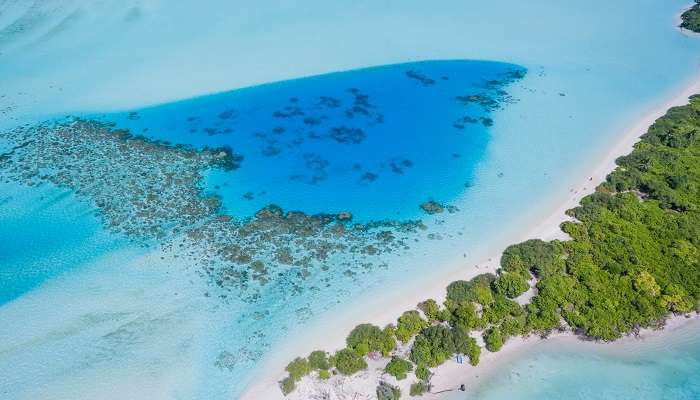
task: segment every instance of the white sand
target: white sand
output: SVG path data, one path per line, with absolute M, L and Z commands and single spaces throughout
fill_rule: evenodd
M 657 347 L 660 343 L 649 343 L 650 340 L 666 342 L 674 331 L 696 329 L 700 327 L 700 320 L 697 313 L 692 314 L 675 316 L 667 321 L 663 329 L 643 329 L 638 335 L 625 337 L 613 343 L 582 341 L 570 332 L 561 332 L 552 334 L 546 339 L 533 335 L 525 338 L 521 337 L 510 339 L 499 352 L 493 353 L 486 350 L 482 352 L 480 364 L 475 367 L 466 363 L 459 365 L 453 359 L 433 370 L 434 375 L 431 380 L 431 392 L 425 394 L 420 398 L 429 399 L 442 399 L 456 392 L 463 383 L 468 391 L 482 384 L 499 372 L 522 357 L 526 356 L 528 352 L 535 351 L 542 345 L 555 346 L 578 346 L 583 351 L 590 350 L 589 346 L 607 346 L 607 351 L 641 343 Z M 409 393 L 411 384 L 417 380 L 412 372 L 405 380 L 398 381 L 393 377 L 383 372 L 387 359 L 370 361 L 368 369 L 351 377 L 335 376 L 325 382 L 314 376 L 302 379 L 298 384 L 296 389 L 288 398 L 293 400 L 312 399 L 344 400 L 348 399 L 375 399 L 375 387 L 381 381 L 385 381 L 400 388 L 403 395 Z M 400 353 L 406 357 L 407 350 L 403 349 Z
M 657 338 L 662 334 L 666 336 L 680 329 L 700 327 L 700 320 L 695 312 L 689 316 L 682 315 L 671 317 L 666 323 L 663 329 L 656 330 L 650 329 L 644 329 L 636 336 L 627 336 L 613 343 L 587 342 L 582 341 L 576 336 L 569 332 L 556 333 L 545 339 L 535 335 L 524 338 L 511 338 L 498 353 L 493 353 L 483 350 L 480 365 L 476 367 L 465 364 L 461 366 L 453 362 L 448 362 L 435 369 L 435 374 L 431 381 L 433 385 L 432 392 L 438 392 L 457 388 L 463 383 L 468 389 L 476 387 L 492 376 L 530 351 L 535 351 L 540 344 L 555 345 L 564 344 L 619 347 L 642 341 L 646 342 Z M 441 394 L 435 394 L 424 397 L 429 399 L 445 397 Z
M 283 399 L 277 383 L 285 376 L 283 369 L 287 362 L 296 355 L 304 355 L 315 349 L 331 351 L 344 347 L 344 340 L 350 330 L 359 323 L 368 322 L 381 326 L 393 322 L 403 311 L 414 308 L 417 303 L 430 297 L 442 302 L 446 296 L 445 288 L 449 282 L 461 279 L 467 280 L 478 274 L 496 271 L 501 252 L 511 243 L 502 243 L 500 247 L 493 249 L 492 256 L 472 268 L 463 265 L 459 268 L 447 268 L 443 270 L 459 272 L 443 275 L 436 275 L 423 281 L 423 286 L 402 290 L 401 295 L 374 297 L 365 304 L 354 305 L 352 310 L 329 316 L 303 327 L 303 331 L 292 332 L 287 343 L 283 343 L 266 362 L 262 370 L 270 372 L 256 380 L 243 395 L 241 399 Z M 591 193 L 615 167 L 615 159 L 631 152 L 634 145 L 654 121 L 672 107 L 687 104 L 689 96 L 700 92 L 700 75 L 696 75 L 685 87 L 672 98 L 638 119 L 621 134 L 620 138 L 596 164 L 589 174 L 570 189 L 568 197 L 556 208 L 537 220 L 541 221 L 518 235 L 521 241 L 531 238 L 540 238 L 544 240 L 566 239 L 566 235 L 560 230 L 560 224 L 569 219 L 564 212 L 578 205 L 582 197 Z M 509 342 L 508 351 L 496 354 L 484 354 L 482 365 L 476 371 L 486 370 L 491 363 L 496 364 L 495 359 L 511 353 L 536 339 L 514 339 Z M 343 379 L 344 392 L 364 390 L 372 379 L 377 379 L 376 373 L 366 373 L 363 378 Z M 303 390 L 299 390 L 288 398 L 308 398 L 314 387 L 306 382 Z M 433 379 L 437 389 L 443 380 L 450 378 L 454 372 L 447 365 L 444 379 L 441 372 Z M 462 264 L 462 259 L 456 262 Z

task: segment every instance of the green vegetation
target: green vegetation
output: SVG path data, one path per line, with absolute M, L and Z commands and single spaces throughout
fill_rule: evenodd
M 500 329 L 497 327 L 492 327 L 484 333 L 484 339 L 486 347 L 489 351 L 496 352 L 502 348 L 503 344 L 503 338 Z
M 518 273 L 504 272 L 494 281 L 494 288 L 497 293 L 502 294 L 510 298 L 515 298 L 527 291 L 529 288 L 528 279 L 522 274 Z
M 429 391 L 430 389 L 430 384 L 426 381 L 422 381 L 411 384 L 409 392 L 410 396 L 420 396 Z
M 298 357 L 287 365 L 285 368 L 289 375 L 284 379 L 280 383 L 280 387 L 282 391 L 285 395 L 290 393 L 294 390 L 296 386 L 296 382 L 311 372 L 311 368 L 307 359 Z
M 493 293 L 491 289 L 491 283 L 497 278 L 492 274 L 481 274 L 469 281 L 456 281 L 451 283 L 447 288 L 447 300 L 454 303 L 475 302 L 485 306 L 490 305 L 493 301 Z
M 481 351 L 481 349 L 474 338 L 469 336 L 469 332 L 461 328 L 457 327 L 452 329 L 456 352 L 466 355 L 470 359 L 470 363 L 474 366 L 478 364 Z
M 583 199 L 580 206 L 568 212 L 579 222 L 567 222 L 562 227 L 574 240 L 560 243 L 550 253 L 560 259 L 563 268 L 550 268 L 537 284 L 539 292 L 528 309 L 532 328 L 551 329 L 559 326 L 559 316 L 575 331 L 597 339 L 612 340 L 639 328 L 654 325 L 671 312 L 682 313 L 697 308 L 700 289 L 699 247 L 700 243 L 700 148 L 700 97 L 692 96 L 690 105 L 671 109 L 666 115 L 655 122 L 631 154 L 618 159 L 619 166 L 593 194 Z
M 315 350 L 308 356 L 308 360 L 310 368 L 314 370 L 326 370 L 330 369 L 330 363 L 327 356 L 326 352 L 319 350 Z
M 470 364 L 474 366 L 478 365 L 480 361 L 481 349 L 476 343 L 476 341 L 474 341 L 472 346 L 470 347 L 468 352 L 466 353 L 470 360 Z
M 297 381 L 311 372 L 311 368 L 308 362 L 305 358 L 300 358 L 298 357 L 287 365 L 286 370 L 291 378 L 295 381 Z
M 421 364 L 416 368 L 416 372 L 415 373 L 416 377 L 422 381 L 428 381 L 431 375 L 430 371 L 426 366 Z
M 400 389 L 383 381 L 381 381 L 376 389 L 377 400 L 400 400 Z
M 434 299 L 429 299 L 425 301 L 418 304 L 418 309 L 422 311 L 430 323 L 441 320 L 441 314 L 439 306 Z
M 531 240 L 508 247 L 501 257 L 499 274 L 482 274 L 468 281 L 457 281 L 449 284 L 445 302 L 441 305 L 431 299 L 417 305 L 428 320 L 423 319 L 418 311 L 408 311 L 399 318 L 397 328 L 388 327 L 383 330 L 371 324 L 358 325 L 347 338 L 347 348 L 339 351 L 331 359 L 331 364 L 342 374 L 352 374 L 368 366 L 362 357 L 375 350 L 389 357 L 396 347 L 395 336 L 404 344 L 415 338 L 408 357 L 416 366 L 418 382 L 411 385 L 411 395 L 423 394 L 429 386 L 430 368 L 440 365 L 458 353 L 468 356 L 472 365 L 478 365 L 482 350 L 471 335 L 481 332 L 488 351 L 498 351 L 509 337 L 536 334 L 545 335 L 550 331 L 563 328 L 596 340 L 614 340 L 641 328 L 657 326 L 671 313 L 686 313 L 700 308 L 700 96 L 692 96 L 688 106 L 672 108 L 652 125 L 632 153 L 617 160 L 618 166 L 594 192 L 582 200 L 579 206 L 567 212 L 575 221 L 562 223 L 562 228 L 572 239 L 568 241 Z M 308 359 L 295 359 L 287 368 L 290 376 L 280 383 L 284 392 L 292 391 L 296 381 L 320 365 L 321 356 L 313 353 Z M 400 379 L 406 376 L 410 362 L 394 357 L 385 370 Z M 536 279 L 537 294 L 524 307 L 512 300 L 527 290 L 533 275 Z
M 289 376 L 280 381 L 280 387 L 283 394 L 285 395 L 289 394 L 295 390 L 296 386 L 296 384 L 294 380 Z
M 396 348 L 396 342 L 389 329 L 382 330 L 377 326 L 370 324 L 361 324 L 354 328 L 346 339 L 347 347 L 354 350 L 359 356 L 364 356 L 371 352 L 380 352 L 383 356 L 387 356 Z
M 700 32 L 700 0 L 695 0 L 696 4 L 695 4 L 681 15 L 682 22 L 680 26 L 683 28 L 688 29 L 695 32 Z
M 410 353 L 410 359 L 416 364 L 421 365 L 425 365 L 429 367 L 435 367 L 443 363 L 450 357 L 455 354 L 455 346 L 452 332 L 449 328 L 442 325 L 434 325 L 422 331 L 416 338 Z
M 355 351 L 346 348 L 338 351 L 331 359 L 331 364 L 336 368 L 338 372 L 344 375 L 352 375 L 367 368 L 367 364 L 363 357 Z
M 395 331 L 395 335 L 402 343 L 406 343 L 414 336 L 423 329 L 430 325 L 429 323 L 421 317 L 419 311 L 414 310 L 404 312 L 402 316 L 398 318 L 398 323 Z
M 394 356 L 389 363 L 385 366 L 385 372 L 386 372 L 393 376 L 398 380 L 402 380 L 407 377 L 407 373 L 413 370 L 413 365 L 409 361 L 405 360 L 398 356 Z
M 326 369 L 321 369 L 323 370 L 319 370 L 319 378 L 323 380 L 326 380 L 330 378 L 330 372 Z

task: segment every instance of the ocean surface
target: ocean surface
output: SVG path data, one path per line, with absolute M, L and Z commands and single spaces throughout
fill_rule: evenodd
M 475 388 L 471 388 L 470 393 L 453 395 L 449 399 L 471 399 L 490 400 L 516 398 L 525 400 L 532 399 L 645 399 L 670 399 L 687 400 L 700 398 L 700 331 L 696 322 L 660 337 L 653 337 L 644 341 L 630 341 L 617 345 L 566 342 L 539 343 L 530 350 L 515 357 L 511 363 L 485 379 Z
M 0 164 L 0 322 L 0 394 L 7 399 L 146 398 L 150 399 L 235 398 L 274 361 L 295 357 L 294 342 L 303 341 L 304 328 L 331 316 L 363 317 L 352 312 L 370 299 L 389 299 L 471 266 L 517 238 L 547 211 L 570 195 L 570 181 L 583 179 L 626 125 L 663 102 L 697 73 L 700 42 L 673 27 L 686 1 L 627 0 L 616 2 L 457 2 L 436 7 L 417 2 L 397 8 L 367 2 L 347 7 L 306 0 L 291 8 L 263 1 L 253 10 L 234 2 L 219 2 L 206 9 L 185 2 L 174 5 L 157 2 L 73 2 L 52 3 L 11 1 L 0 3 L 0 154 L 13 153 L 11 164 Z M 195 178 L 169 177 L 200 195 L 220 200 L 221 206 L 193 221 L 157 220 L 158 236 L 138 231 L 139 223 L 156 221 L 156 215 L 134 212 L 128 205 L 156 204 L 166 211 L 172 204 L 158 201 L 163 186 L 126 184 L 150 177 L 146 167 L 90 151 L 105 144 L 88 134 L 76 156 L 51 158 L 51 164 L 32 176 L 21 173 L 46 160 L 37 157 L 66 150 L 62 141 L 14 144 L 14 127 L 69 123 L 77 118 L 99 121 L 106 129 L 125 130 L 158 144 L 146 155 L 149 162 L 174 153 L 227 146 L 240 159 L 236 169 L 198 169 Z M 583 359 L 592 372 L 606 368 L 625 371 L 618 355 Z M 567 367 L 572 353 L 554 352 L 535 364 Z M 667 366 L 653 363 L 645 367 L 647 376 L 662 376 Z M 679 342 L 678 353 L 697 349 L 697 342 Z M 624 394 L 622 386 L 605 381 L 599 387 Z M 677 386 L 694 381 L 679 367 Z M 483 390 L 484 398 L 502 398 L 508 394 Z M 112 200 L 107 209 L 102 193 Z

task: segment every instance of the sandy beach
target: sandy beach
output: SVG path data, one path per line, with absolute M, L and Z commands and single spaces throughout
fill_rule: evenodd
M 352 308 L 330 313 L 297 331 L 290 332 L 289 339 L 277 347 L 261 368 L 265 372 L 243 394 L 242 399 L 283 399 L 277 382 L 285 376 L 284 367 L 295 356 L 305 355 L 314 350 L 321 349 L 331 352 L 344 347 L 347 334 L 357 324 L 367 322 L 382 326 L 394 322 L 403 311 L 414 309 L 417 303 L 429 297 L 441 302 L 445 299 L 445 288 L 450 282 L 461 279 L 465 280 L 482 273 L 495 272 L 502 252 L 508 245 L 533 238 L 546 240 L 559 239 L 566 240 L 566 234 L 560 230 L 560 224 L 569 219 L 564 212 L 578 205 L 581 199 L 592 192 L 616 166 L 615 161 L 618 157 L 630 153 L 634 145 L 654 121 L 666 113 L 669 108 L 686 104 L 689 96 L 700 92 L 700 73 L 686 84 L 673 96 L 642 115 L 620 134 L 618 140 L 597 160 L 591 160 L 591 164 L 583 167 L 577 184 L 571 186 L 565 198 L 556 199 L 558 206 L 546 212 L 532 215 L 530 229 L 523 229 L 502 236 L 500 241 L 489 246 L 481 262 L 475 265 L 466 265 L 464 260 L 457 260 L 458 267 L 442 269 L 455 272 L 439 276 L 435 276 L 419 285 L 404 287 L 401 293 L 386 293 L 363 304 L 353 304 Z M 519 338 L 509 340 L 505 350 L 495 354 L 484 354 L 481 365 L 477 368 L 469 369 L 472 377 L 482 374 L 500 360 L 539 340 L 535 338 Z M 461 377 L 463 370 L 441 366 L 433 381 L 436 391 L 453 381 L 467 381 L 468 376 Z M 345 390 L 362 387 L 361 383 L 372 379 L 368 372 L 345 380 Z M 305 398 L 307 390 L 312 390 L 313 385 L 303 390 L 298 390 L 287 398 Z M 369 371 L 373 370 L 371 362 Z M 301 382 L 302 389 L 305 382 Z
M 0 3 L 0 153 L 14 152 L 0 162 L 0 239 L 0 265 L 0 390 L 3 400 L 43 399 L 284 399 L 278 385 L 290 360 L 320 348 L 331 353 L 345 346 L 345 337 L 360 322 L 386 325 L 427 297 L 442 303 L 448 283 L 496 270 L 504 247 L 531 238 L 566 238 L 559 228 L 567 211 L 596 186 L 653 120 L 700 89 L 700 42 L 693 33 L 673 27 L 692 0 L 636 0 L 576 2 L 446 2 L 438 7 L 428 2 L 329 2 L 306 0 L 292 3 L 215 0 L 209 3 L 124 0 Z M 225 228 L 186 245 L 148 234 L 133 241 L 115 233 L 106 216 L 130 203 L 135 211 L 155 201 L 180 205 L 178 194 L 142 196 L 141 183 L 158 182 L 180 168 L 150 168 L 137 177 L 131 156 L 96 179 L 84 177 L 117 157 L 75 157 L 62 140 L 10 150 L 31 140 L 15 143 L 12 129 L 82 116 L 115 123 L 114 128 L 178 146 L 229 146 L 246 160 L 234 172 L 202 176 L 203 193 L 217 195 L 228 213 L 240 221 L 270 204 L 307 213 L 349 211 L 360 224 L 365 213 L 378 220 L 423 218 L 427 229 L 392 238 L 393 251 L 374 255 L 367 246 L 337 246 L 337 254 L 326 257 L 326 233 L 282 236 L 288 223 L 255 228 L 256 235 L 228 235 Z M 463 380 L 473 394 L 490 387 L 486 371 L 514 371 L 508 360 L 537 358 L 552 340 L 512 339 L 501 353 L 483 352 L 483 364 L 476 368 L 446 364 L 435 378 L 436 391 Z M 353 399 L 373 398 L 377 380 L 387 359 L 379 359 L 365 372 L 331 380 Z M 525 68 L 528 72 L 497 95 L 498 111 L 470 96 L 494 90 L 488 80 L 493 71 L 487 62 Z M 382 126 L 343 113 L 356 103 L 354 88 L 369 96 L 372 112 L 382 113 Z M 314 398 L 322 388 L 315 379 L 303 379 L 292 398 Z M 192 211 L 167 213 L 157 225 L 164 230 L 183 232 L 177 221 Z M 362 127 L 364 141 L 357 146 L 335 140 L 352 125 Z M 425 216 L 418 206 L 430 199 L 459 211 Z M 120 192 L 107 203 L 94 200 L 123 182 L 140 183 Z M 483 63 L 477 70 L 435 68 L 440 63 Z M 276 112 L 297 102 L 305 116 L 288 117 Z M 589 344 L 564 336 L 576 355 L 586 353 Z M 332 110 L 316 102 L 327 96 L 340 99 L 341 106 Z M 174 153 L 160 146 L 142 161 Z M 409 199 L 389 183 L 405 178 L 400 187 L 417 198 Z M 393 71 L 389 80 L 366 72 L 373 69 Z M 89 148 L 99 150 L 110 137 L 102 137 Z M 408 62 L 420 62 L 418 70 L 400 69 Z M 415 377 L 400 382 L 404 395 Z M 319 255 L 319 261 L 307 261 L 307 250 Z M 525 304 L 536 289 L 516 299 Z M 328 201 L 334 195 L 355 204 Z M 37 169 L 42 159 L 55 168 Z M 288 263 L 286 249 L 300 262 Z M 700 382 L 693 371 L 683 376 Z M 226 240 L 226 252 L 214 249 Z M 353 254 L 364 247 L 368 257 Z M 581 29 L 571 29 L 572 16 Z
M 443 392 L 438 394 L 426 394 L 423 398 L 434 399 L 444 398 L 446 393 L 453 392 L 462 384 L 469 388 L 477 387 L 496 373 L 530 351 L 536 351 L 541 346 L 576 346 L 584 352 L 590 346 L 600 346 L 606 349 L 620 348 L 635 344 L 654 345 L 649 341 L 654 341 L 664 336 L 670 336 L 677 331 L 687 329 L 697 329 L 700 325 L 698 314 L 694 313 L 688 316 L 682 315 L 674 316 L 668 319 L 663 329 L 642 329 L 637 336 L 628 336 L 611 343 L 587 341 L 583 341 L 578 337 L 569 332 L 554 333 L 545 339 L 535 335 L 524 338 L 511 338 L 498 353 L 492 353 L 487 351 L 483 352 L 480 365 L 475 368 L 468 365 L 459 365 L 453 362 L 448 362 L 435 369 L 435 374 L 431 382 L 433 386 L 432 392 Z

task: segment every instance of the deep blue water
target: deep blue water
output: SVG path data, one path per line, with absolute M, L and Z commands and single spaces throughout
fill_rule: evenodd
M 268 204 L 309 213 L 350 211 L 360 221 L 418 217 L 420 204 L 430 199 L 449 203 L 470 187 L 475 167 L 484 156 L 494 113 L 514 100 L 506 93 L 510 84 L 525 76 L 525 69 L 511 64 L 480 61 L 432 61 L 385 66 L 324 75 L 259 86 L 152 107 L 99 116 L 100 120 L 111 122 L 136 134 L 171 142 L 201 146 L 229 146 L 243 157 L 242 167 L 236 171 L 212 173 L 208 187 L 223 195 L 226 208 L 236 216 L 248 216 Z M 472 95 L 485 96 L 483 101 L 466 98 Z

